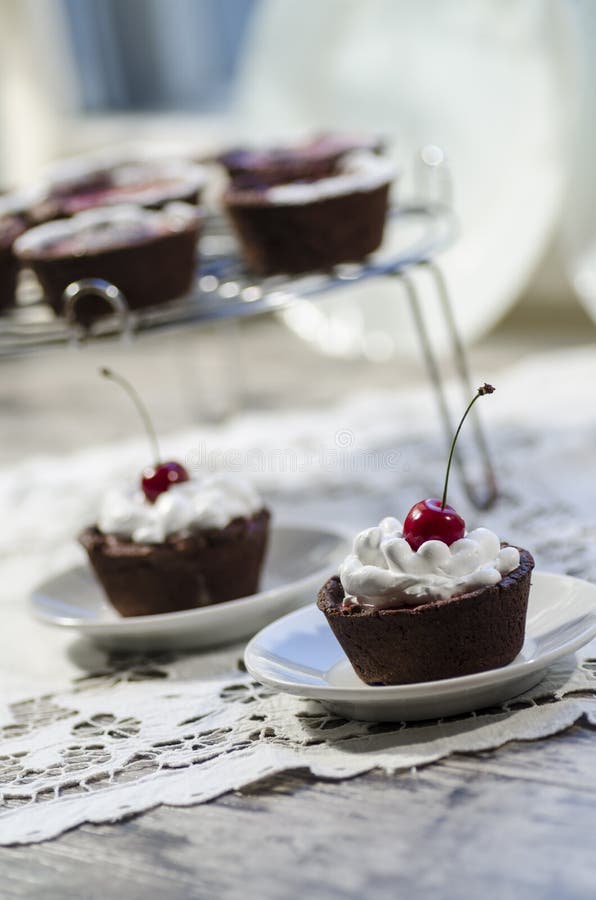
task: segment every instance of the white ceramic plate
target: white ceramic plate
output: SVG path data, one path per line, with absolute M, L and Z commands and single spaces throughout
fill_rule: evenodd
M 245 651 L 245 663 L 252 676 L 264 684 L 281 691 L 320 701 L 323 705 L 342 717 L 372 721 L 412 721 L 457 714 L 494 705 L 524 692 L 538 683 L 555 660 L 578 649 L 596 636 L 596 586 L 572 577 L 535 572 L 530 593 L 525 642 L 520 655 L 506 667 L 472 675 L 432 682 L 398 686 L 370 687 L 359 680 L 326 622 L 324 615 L 313 605 L 292 613 L 268 626 L 251 640 Z
M 262 578 L 262 589 L 258 594 L 216 605 L 167 614 L 122 618 L 109 604 L 89 568 L 82 566 L 71 569 L 38 586 L 31 595 L 30 602 L 35 617 L 48 624 L 73 630 L 102 646 L 119 649 L 176 649 L 197 648 L 233 642 L 252 635 L 279 616 L 312 601 L 321 585 L 337 569 L 337 563 L 348 551 L 350 542 L 346 536 L 334 530 L 297 525 L 275 524 L 272 529 L 269 548 Z

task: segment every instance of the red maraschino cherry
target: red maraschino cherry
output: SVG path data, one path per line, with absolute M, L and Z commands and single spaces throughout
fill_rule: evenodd
M 169 462 L 158 463 L 154 466 L 149 466 L 144 469 L 142 473 L 141 486 L 146 498 L 151 502 L 155 502 L 158 496 L 166 491 L 174 484 L 188 481 L 190 477 L 186 469 L 180 464 L 174 461 L 167 461 Z
M 161 461 L 158 439 L 154 428 L 146 408 L 137 392 L 127 380 L 120 375 L 107 368 L 101 368 L 100 374 L 118 384 L 126 392 L 133 402 L 140 416 L 146 431 L 153 453 L 155 461 L 153 465 L 147 467 L 142 471 L 141 483 L 142 491 L 149 502 L 154 503 L 159 496 L 175 484 L 188 481 L 190 477 L 187 471 L 180 463 L 173 461 Z
M 424 542 L 431 540 L 438 540 L 449 545 L 465 536 L 465 521 L 446 501 L 449 477 L 456 443 L 463 424 L 472 407 L 478 398 L 487 394 L 492 394 L 495 389 L 492 385 L 486 383 L 480 387 L 464 412 L 454 436 L 450 450 L 444 484 L 442 499 L 429 498 L 418 502 L 411 509 L 405 519 L 403 529 L 403 536 L 413 550 L 417 551 Z

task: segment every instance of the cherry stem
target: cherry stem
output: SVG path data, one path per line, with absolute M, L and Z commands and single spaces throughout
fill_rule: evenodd
M 135 388 L 122 376 L 114 372 L 111 369 L 103 367 L 99 371 L 102 376 L 115 382 L 128 394 L 135 406 L 141 418 L 147 434 L 152 450 L 155 462 L 155 466 L 159 464 L 161 457 L 159 445 L 156 433 L 146 407 Z
M 492 385 L 485 383 L 478 388 L 477 392 L 468 405 L 460 421 L 452 441 L 448 460 L 441 503 L 441 510 L 444 510 L 446 505 L 448 485 L 451 467 L 456 443 L 463 424 L 472 407 L 478 398 L 485 395 L 494 393 L 495 389 Z

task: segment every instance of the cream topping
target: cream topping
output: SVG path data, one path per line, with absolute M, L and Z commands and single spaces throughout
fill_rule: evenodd
M 0 197 L 0 218 L 17 216 L 23 213 L 24 209 L 24 205 L 21 197 L 17 197 L 16 195 L 5 195 Z
M 159 496 L 154 504 L 148 502 L 140 489 L 134 488 L 119 490 L 113 489 L 106 494 L 100 507 L 97 526 L 104 534 L 113 534 L 137 543 L 162 543 L 168 536 L 181 535 L 208 528 L 223 528 L 235 518 L 250 516 L 263 508 L 263 501 L 254 488 L 249 482 L 228 474 L 217 474 L 200 479 L 194 479 L 174 485 L 167 491 Z
M 32 188 L 17 190 L 0 196 L 0 217 L 26 214 L 29 209 L 36 203 L 40 201 L 41 195 L 38 189 Z
M 172 203 L 159 210 L 151 210 L 135 205 L 100 207 L 82 212 L 70 218 L 49 222 L 31 229 L 15 242 L 14 249 L 18 256 L 26 256 L 55 249 L 56 255 L 82 255 L 86 253 L 97 252 L 122 243 L 135 243 L 164 233 L 182 231 L 199 218 L 197 207 L 184 203 Z
M 342 158 L 338 165 L 338 174 L 310 182 L 295 182 L 274 186 L 266 190 L 264 196 L 268 202 L 278 205 L 298 205 L 356 192 L 368 192 L 391 182 L 397 173 L 392 162 L 371 152 L 355 151 Z
M 128 186 L 138 198 L 142 184 L 148 185 L 143 197 L 144 202 L 151 203 L 174 198 L 182 190 L 197 191 L 203 188 L 207 180 L 206 168 L 187 160 L 161 159 L 155 158 L 135 159 L 125 152 L 107 152 L 85 157 L 78 157 L 54 162 L 47 167 L 44 176 L 38 186 L 38 190 L 47 197 L 81 193 L 86 193 L 86 183 L 95 176 L 105 176 L 111 186 L 119 189 L 122 195 Z
M 420 605 L 438 599 L 445 599 L 482 587 L 497 584 L 506 575 L 518 567 L 520 562 L 519 551 L 513 547 L 502 548 L 498 536 L 486 528 L 477 528 L 449 546 L 440 541 L 431 540 L 424 543 L 414 552 L 403 536 L 401 523 L 397 519 L 390 517 L 382 520 L 379 525 L 361 532 L 355 538 L 352 553 L 346 557 L 339 570 L 340 579 L 346 595 L 346 604 L 391 608 Z

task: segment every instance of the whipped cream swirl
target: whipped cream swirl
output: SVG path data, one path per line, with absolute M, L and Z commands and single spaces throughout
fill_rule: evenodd
M 137 543 L 161 543 L 169 536 L 180 535 L 207 528 L 223 528 L 235 518 L 249 516 L 263 508 L 263 501 L 250 483 L 230 475 L 218 474 L 199 480 L 192 480 L 175 485 L 158 497 L 155 503 L 149 503 L 140 489 L 112 490 L 107 493 L 101 505 L 97 525 L 100 531 L 106 534 L 114 534 Z
M 501 547 L 499 538 L 487 528 L 477 528 L 449 546 L 437 539 L 424 542 L 417 551 L 413 551 L 403 536 L 401 523 L 395 518 L 387 517 L 377 526 L 361 532 L 355 538 L 352 552 L 340 566 L 339 573 L 347 604 L 385 608 L 416 606 L 438 599 L 445 599 L 486 586 L 497 584 L 506 575 L 518 567 L 520 562 L 519 551 L 513 547 Z

